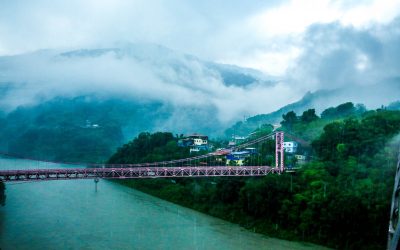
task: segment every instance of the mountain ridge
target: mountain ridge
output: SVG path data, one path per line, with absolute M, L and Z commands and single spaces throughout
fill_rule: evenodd
M 293 111 L 299 115 L 308 109 L 316 109 L 316 113 L 321 113 L 323 110 L 332 106 L 336 106 L 345 102 L 355 102 L 351 98 L 347 99 L 343 98 L 335 98 L 348 90 L 344 89 L 334 89 L 332 90 L 320 90 L 313 92 L 308 92 L 299 100 L 284 106 L 275 111 L 265 114 L 260 114 L 248 117 L 243 121 L 239 121 L 232 125 L 232 126 L 225 130 L 225 136 L 229 138 L 234 135 L 241 136 L 245 136 L 252 132 L 264 124 L 279 124 L 282 118 L 282 115 L 290 111 Z M 381 106 L 387 105 L 388 109 L 394 109 L 392 110 L 400 109 L 399 101 L 393 101 L 395 102 L 381 103 Z M 321 101 L 325 101 L 325 105 L 321 105 Z M 363 103 L 356 103 L 355 104 L 363 105 Z M 375 87 L 381 88 L 381 85 Z M 329 99 L 335 99 L 333 101 Z

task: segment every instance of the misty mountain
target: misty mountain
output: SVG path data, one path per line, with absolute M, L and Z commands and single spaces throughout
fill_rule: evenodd
M 245 86 L 256 83 L 271 84 L 276 82 L 277 78 L 265 75 L 264 73 L 254 69 L 240 67 L 233 65 L 204 61 L 192 55 L 189 55 L 177 52 L 160 45 L 145 43 L 147 44 L 125 44 L 118 48 L 94 49 L 84 49 L 65 52 L 59 54 L 59 56 L 72 58 L 99 57 L 109 54 L 113 54 L 116 58 L 122 59 L 127 58 L 131 58 L 149 67 L 156 67 L 172 69 L 173 73 L 177 75 L 184 74 L 193 75 L 194 73 L 190 65 L 197 64 L 201 66 L 203 70 L 207 71 L 213 75 L 220 78 L 225 85 Z M 172 80 L 166 76 L 161 74 L 163 72 L 158 72 L 164 80 Z
M 272 85 L 278 81 L 278 78 L 267 75 L 255 69 L 239 67 L 234 65 L 224 64 L 206 61 L 200 59 L 192 55 L 183 54 L 160 45 L 150 44 L 126 44 L 118 48 L 94 49 L 84 49 L 65 52 L 59 55 L 63 57 L 76 58 L 90 58 L 100 57 L 108 54 L 112 54 L 117 58 L 122 59 L 127 58 L 131 58 L 144 65 L 150 68 L 164 68 L 172 71 L 174 75 L 191 75 L 196 74 L 190 66 L 190 65 L 197 64 L 210 74 L 222 80 L 223 84 L 227 86 L 235 86 L 244 87 L 253 84 L 259 84 Z M 176 80 L 164 75 L 164 71 L 159 71 L 158 76 L 166 81 Z
M 200 114 L 191 113 L 190 117 L 212 112 L 218 124 L 225 126 L 244 116 L 252 116 L 272 111 L 298 99 L 304 95 L 307 83 L 301 88 L 293 87 L 288 79 L 266 75 L 257 70 L 207 61 L 157 45 L 151 44 L 129 43 L 110 48 L 90 49 L 81 49 L 68 51 L 54 50 L 43 50 L 27 54 L 0 57 L 0 110 L 9 112 L 20 106 L 35 105 L 59 97 L 73 98 L 79 96 L 93 95 L 106 99 L 129 99 L 139 103 L 163 103 L 179 114 L 181 110 L 201 110 Z M 321 98 L 315 107 L 323 108 L 350 100 L 356 103 L 364 103 L 369 107 L 376 107 L 388 102 L 397 100 L 399 92 L 399 79 L 387 79 L 375 84 L 354 85 L 350 82 L 346 87 L 338 88 L 338 93 L 326 99 Z M 326 90 L 332 93 L 337 90 Z M 197 130 L 193 124 L 193 130 Z
M 272 85 L 274 81 L 256 70 L 204 61 L 193 56 L 182 54 L 161 46 L 149 44 L 127 44 L 114 48 L 92 49 L 83 49 L 70 51 L 44 50 L 22 55 L 0 57 L 0 150 L 20 155 L 57 160 L 72 160 L 101 161 L 108 158 L 117 147 L 143 131 L 171 131 L 184 134 L 198 132 L 214 136 L 222 135 L 226 122 L 217 113 L 223 114 L 217 103 L 209 98 L 228 89 L 240 91 L 253 85 Z
M 190 113 L 190 117 L 200 116 L 211 111 L 218 121 L 212 128 L 213 132 L 220 124 L 226 124 L 255 108 L 260 107 L 251 102 L 254 95 L 259 96 L 277 84 L 278 78 L 268 76 L 257 70 L 212 62 L 205 61 L 193 56 L 174 51 L 162 46 L 151 44 L 121 44 L 117 47 L 96 49 L 82 49 L 69 51 L 51 50 L 43 50 L 27 54 L 0 57 L 0 111 L 9 112 L 20 106 L 33 106 L 60 97 L 72 98 L 79 96 L 94 95 L 106 99 L 129 99 L 138 104 L 151 102 L 164 104 L 169 107 L 167 115 L 178 118 L 177 113 L 194 110 L 199 113 Z M 189 131 L 196 130 L 201 126 L 193 126 L 189 124 Z M 180 119 L 180 123 L 187 123 L 191 122 Z M 249 108 L 248 102 L 253 107 Z M 230 107 L 235 105 L 234 110 Z
M 88 161 L 101 161 L 107 159 L 117 147 L 130 140 L 139 133 L 145 131 L 173 131 L 177 133 L 186 133 L 194 131 L 204 131 L 211 134 L 222 130 L 221 126 L 210 111 L 187 108 L 177 110 L 173 107 L 159 102 L 138 102 L 131 99 L 103 98 L 92 95 L 70 98 L 58 97 L 36 105 L 22 106 L 0 117 L 0 151 L 26 156 L 56 160 L 78 161 L 84 159 Z
M 387 107 L 388 110 L 400 110 L 400 101 L 398 101 L 390 103 Z
M 375 101 L 375 96 L 384 96 L 395 99 L 396 93 L 400 93 L 400 80 L 394 79 L 386 83 L 374 85 L 366 86 L 363 88 L 357 88 L 351 87 L 329 90 L 320 90 L 313 93 L 309 92 L 304 95 L 299 101 L 286 105 L 276 111 L 266 114 L 260 114 L 246 118 L 245 121 L 239 121 L 234 124 L 225 131 L 225 137 L 231 137 L 232 135 L 245 136 L 252 132 L 264 124 L 279 124 L 282 119 L 282 115 L 290 111 L 293 111 L 299 115 L 308 109 L 316 109 L 316 113 L 320 113 L 327 108 L 334 106 L 350 101 L 350 102 L 362 104 L 366 103 L 370 104 L 367 107 L 372 109 L 387 105 L 387 108 L 393 110 L 400 109 L 400 101 L 388 103 L 383 100 L 381 103 Z M 366 100 L 363 96 L 371 96 L 371 100 Z
M 398 100 L 400 89 L 399 79 L 391 79 L 375 85 L 355 85 L 333 90 L 321 90 L 307 94 L 300 100 L 287 106 L 288 100 L 294 100 L 303 94 L 289 88 L 283 79 L 266 75 L 256 70 L 207 61 L 160 46 L 151 44 L 121 44 L 115 47 L 95 49 L 81 49 L 68 51 L 54 50 L 43 50 L 27 54 L 0 57 L 0 149 L 13 152 L 39 156 L 46 152 L 51 152 L 53 159 L 83 159 L 79 153 L 92 152 L 93 158 L 88 160 L 100 161 L 109 155 L 118 145 L 131 139 L 142 131 L 170 131 L 180 134 L 197 132 L 206 134 L 212 137 L 224 136 L 224 130 L 234 121 L 244 116 L 253 116 L 227 130 L 226 135 L 239 134 L 247 134 L 264 123 L 276 123 L 280 121 L 281 115 L 291 110 L 300 113 L 309 108 L 316 108 L 319 113 L 325 108 L 349 101 L 366 104 L 368 108 L 375 108 L 392 101 Z M 266 113 L 280 107 L 277 111 L 264 115 L 253 115 Z
M 94 49 L 84 49 L 65 52 L 61 53 L 60 56 L 73 58 L 100 57 L 110 53 L 115 55 L 118 59 L 128 58 L 132 58 L 141 63 L 146 64 L 149 66 L 166 67 L 171 68 L 175 74 L 185 73 L 190 75 L 192 70 L 189 65 L 192 64 L 199 64 L 204 67 L 205 70 L 210 72 L 221 78 L 223 83 L 228 86 L 232 85 L 239 86 L 245 86 L 256 83 L 269 84 L 273 84 L 278 80 L 274 77 L 265 75 L 264 73 L 254 69 L 240 67 L 233 65 L 210 62 L 202 60 L 194 56 L 180 53 L 160 45 L 150 44 L 126 44 L 118 48 Z M 167 81 L 169 79 L 164 76 Z

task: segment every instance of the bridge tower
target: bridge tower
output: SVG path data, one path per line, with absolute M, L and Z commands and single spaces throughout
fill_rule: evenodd
M 276 148 L 276 158 L 275 156 L 276 162 L 275 167 L 279 169 L 280 173 L 284 171 L 284 150 L 283 146 L 284 142 L 284 132 L 278 132 L 275 134 Z

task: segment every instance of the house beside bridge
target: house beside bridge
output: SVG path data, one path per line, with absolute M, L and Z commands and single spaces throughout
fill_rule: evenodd
M 181 138 L 178 142 L 178 146 L 184 147 L 188 147 L 190 148 L 190 152 L 198 152 L 202 150 L 208 150 L 209 148 L 208 140 L 208 136 L 196 133 L 188 135 L 186 135 L 182 140 Z
M 299 145 L 296 141 L 288 141 L 283 143 L 283 147 L 286 153 L 296 153 Z
M 231 153 L 226 155 L 226 165 L 230 165 L 243 166 L 246 159 L 258 153 L 256 149 L 257 148 L 250 148 L 251 147 L 247 148 L 243 149 L 245 150 L 232 152 Z

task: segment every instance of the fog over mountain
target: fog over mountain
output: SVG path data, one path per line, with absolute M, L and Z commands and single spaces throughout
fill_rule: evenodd
M 200 128 L 187 117 L 199 116 L 208 119 L 204 114 L 212 116 L 215 127 L 221 128 L 246 116 L 269 113 L 301 99 L 306 93 L 324 90 L 337 94 L 326 95 L 315 103 L 318 110 L 347 101 L 364 104 L 369 108 L 375 108 L 398 100 L 400 96 L 400 61 L 398 55 L 400 51 L 400 1 L 321 1 L 314 5 L 292 1 L 274 1 L 267 4 L 257 1 L 248 5 L 235 1 L 223 4 L 205 3 L 190 3 L 154 1 L 148 4 L 143 1 L 111 1 L 89 2 L 72 1 L 66 6 L 42 0 L 34 3 L 22 4 L 18 1 L 0 4 L 0 109 L 7 114 L 19 106 L 30 106 L 39 104 L 57 97 L 70 98 L 89 95 L 102 99 L 118 99 L 131 100 L 137 104 L 156 103 L 165 105 L 168 119 L 162 120 L 160 128 L 169 129 L 177 124 L 187 124 L 181 128 L 196 130 Z
M 58 51 L 48 50 L 17 56 L 4 57 L 0 58 L 0 68 L 2 73 L 0 80 L 7 87 L 0 102 L 1 107 L 7 110 L 11 110 L 19 105 L 26 105 L 33 104 L 59 96 L 71 97 L 88 94 L 95 94 L 104 98 L 131 98 L 136 100 L 162 102 L 177 107 L 195 107 L 205 109 L 212 108 L 213 112 L 221 122 L 227 122 L 238 117 L 238 114 L 247 114 L 250 110 L 263 111 L 262 106 L 272 105 L 275 101 L 272 96 L 288 90 L 274 78 L 266 75 L 256 70 L 202 61 L 196 57 L 178 53 L 161 46 L 148 44 L 130 44 L 116 48 L 96 49 L 86 49 L 71 51 Z M 273 105 L 283 105 L 286 100 L 282 100 Z M 265 99 L 266 95 L 271 98 Z

